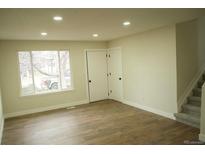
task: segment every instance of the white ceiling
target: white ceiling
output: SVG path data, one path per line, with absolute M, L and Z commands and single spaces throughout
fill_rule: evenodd
M 3 40 L 111 40 L 120 37 L 149 30 L 167 25 L 189 20 L 196 18 L 200 16 L 205 16 L 205 9 L 0 9 L 0 39 Z M 63 21 L 57 22 L 52 19 L 54 15 L 58 15 L 63 17 Z M 130 21 L 131 25 L 126 28 L 122 26 L 122 21 Z M 39 34 L 42 32 L 47 32 L 48 34 L 45 38 Z M 99 33 L 99 38 L 93 38 L 92 35 L 94 33 Z

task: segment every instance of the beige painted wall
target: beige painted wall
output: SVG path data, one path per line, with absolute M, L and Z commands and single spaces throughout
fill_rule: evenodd
M 199 57 L 199 65 L 200 65 L 204 66 L 205 64 L 205 17 L 198 19 L 198 52 L 200 56 Z M 203 86 L 202 102 L 203 102 L 201 106 L 201 115 L 200 134 L 199 136 L 200 140 L 204 141 L 205 143 L 205 86 Z
M 2 96 L 1 96 L 1 89 L 0 89 L 0 126 L 1 126 L 1 123 L 3 118 L 3 108 L 2 108 Z M 0 128 L 1 128 L 1 127 Z
M 195 76 L 199 70 L 198 63 L 199 59 L 197 51 L 198 50 L 197 43 L 197 20 L 193 20 L 195 21 L 191 21 L 182 23 L 176 25 L 176 39 L 177 59 L 177 96 L 178 100 L 182 98 L 181 97 L 185 91 L 187 87 Z
M 3 113 L 2 102 L 1 89 L 0 90 L 0 143 L 1 145 L 1 141 L 3 133 L 3 119 L 4 121 Z
M 39 108 L 52 106 L 61 104 L 82 101 L 87 101 L 86 84 L 86 69 L 85 60 L 84 49 L 89 49 L 93 48 L 96 49 L 107 48 L 107 42 L 79 42 L 57 41 L 0 41 L 0 83 L 2 87 L 3 104 L 4 112 L 7 114 L 26 110 Z M 74 82 L 74 90 L 72 91 L 55 93 L 35 96 L 20 97 L 20 92 L 19 83 L 20 79 L 19 79 L 17 51 L 20 50 L 58 50 L 60 49 L 69 49 L 71 58 L 71 64 L 73 72 Z
M 176 52 L 175 25 L 164 27 L 150 31 L 139 34 L 134 35 L 111 41 L 108 46 L 111 48 L 114 47 L 122 47 L 123 77 L 123 85 L 124 89 L 123 91 L 125 100 L 151 108 L 164 112 L 169 113 L 174 113 L 177 111 L 176 76 Z
M 1 125 L 3 115 L 3 111 L 2 102 L 1 89 L 0 90 L 0 127 Z
M 205 62 L 205 28 L 204 30 L 205 24 L 205 18 L 202 18 L 194 20 L 177 24 L 176 25 L 176 39 L 177 59 L 177 93 L 178 105 L 179 105 L 184 102 L 180 102 L 182 98 L 183 99 L 184 95 L 188 89 L 190 84 L 204 68 Z
M 199 56 L 198 60 L 199 58 L 198 65 L 199 67 L 203 67 L 205 64 L 205 17 L 202 17 L 198 19 L 197 22 L 198 36 L 197 34 L 198 42 L 198 58 Z
M 201 141 L 205 142 L 205 87 L 203 84 L 202 90 L 203 88 L 202 93 L 202 97 L 201 112 L 200 127 L 200 131 L 199 138 Z

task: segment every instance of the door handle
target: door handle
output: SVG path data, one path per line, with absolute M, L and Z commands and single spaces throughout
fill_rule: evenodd
M 89 80 L 89 83 L 91 83 L 91 80 Z
M 121 76 L 120 78 L 119 76 L 119 80 L 122 80 Z

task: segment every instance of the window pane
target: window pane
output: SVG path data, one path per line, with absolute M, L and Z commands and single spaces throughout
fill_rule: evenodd
M 32 74 L 30 54 L 29 52 L 18 52 L 19 60 L 20 70 L 21 86 L 22 87 L 21 90 L 21 94 L 24 95 L 29 95 L 33 93 L 34 93 L 33 83 Z
M 61 70 L 61 77 L 62 89 L 66 89 L 70 87 L 71 87 L 71 74 L 70 67 L 69 52 L 67 51 L 60 51 L 60 62 L 61 68 L 60 66 Z
M 58 59 L 58 52 L 56 51 L 32 51 L 33 68 L 34 72 L 34 78 L 35 88 L 36 92 L 44 92 L 61 89 L 60 86 L 59 66 Z

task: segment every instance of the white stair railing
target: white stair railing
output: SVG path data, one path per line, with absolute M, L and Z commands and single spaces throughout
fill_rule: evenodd
M 201 104 L 201 114 L 200 125 L 200 129 L 199 140 L 203 141 L 204 143 L 205 141 L 205 82 L 202 87 L 202 91 Z

